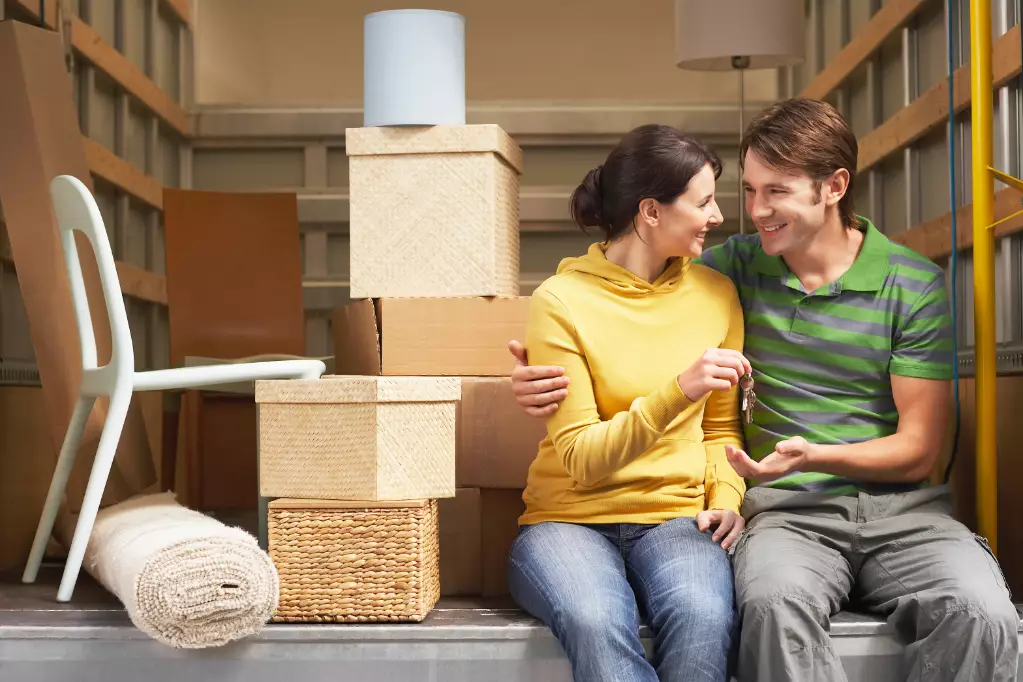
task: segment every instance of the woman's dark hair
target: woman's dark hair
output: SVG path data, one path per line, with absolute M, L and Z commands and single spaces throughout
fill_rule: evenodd
M 719 157 L 700 141 L 670 126 L 651 124 L 636 128 L 624 136 L 602 165 L 590 170 L 571 196 L 571 215 L 583 232 L 594 226 L 603 230 L 606 242 L 616 240 L 633 228 L 633 220 L 643 199 L 652 198 L 662 203 L 671 203 L 686 190 L 691 180 L 707 163 L 713 168 L 715 180 L 719 177 L 722 169 Z

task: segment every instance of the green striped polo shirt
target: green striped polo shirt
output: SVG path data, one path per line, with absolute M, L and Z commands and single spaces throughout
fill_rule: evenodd
M 780 257 L 768 256 L 761 248 L 759 235 L 735 235 L 722 245 L 706 250 L 700 261 L 730 277 L 736 285 L 745 315 L 745 354 L 753 367 L 756 397 L 753 423 L 744 427 L 747 452 L 756 461 L 773 452 L 776 442 L 799 435 L 817 444 L 855 443 L 895 434 L 898 418 L 889 375 L 948 380 L 952 378 L 952 327 L 944 272 L 928 259 L 901 245 L 891 242 L 866 219 L 860 218 L 866 236 L 855 262 L 841 278 L 808 293 Z M 814 472 L 796 472 L 765 485 L 805 491 L 826 491 L 840 494 L 896 492 L 917 486 L 875 484 Z

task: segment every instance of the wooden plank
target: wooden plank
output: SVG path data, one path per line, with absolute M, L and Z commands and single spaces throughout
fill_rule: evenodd
M 143 300 L 167 306 L 167 289 L 165 276 L 157 274 L 119 260 L 116 265 L 122 292 L 126 295 Z
M 157 180 L 141 171 L 129 162 L 121 158 L 92 139 L 83 136 L 86 158 L 91 172 L 154 208 L 161 209 L 163 188 Z
M 874 54 L 889 37 L 904 26 L 919 10 L 931 0 L 890 0 L 875 13 L 871 19 L 858 30 L 851 40 L 834 58 L 807 86 L 801 94 L 801 98 L 824 99 Z
M 164 276 L 160 275 L 121 261 L 115 261 L 116 268 L 122 293 L 129 296 L 165 306 L 167 305 L 166 286 L 166 280 Z M 1 253 L 0 260 L 4 263 L 16 265 L 12 256 L 7 253 Z
M 72 45 L 86 59 L 107 74 L 127 91 L 138 99 L 169 125 L 183 136 L 188 137 L 192 135 L 191 121 L 188 113 L 129 60 L 112 46 L 105 42 L 96 31 L 76 17 L 72 21 Z
M 935 261 L 948 257 L 952 253 L 951 230 L 951 211 L 939 217 L 907 229 L 891 237 L 892 241 L 900 243 Z M 1007 217 L 1023 208 L 1020 193 L 1013 188 L 1005 188 L 995 193 L 994 212 L 996 221 Z M 960 251 L 971 248 L 973 244 L 972 204 L 957 208 L 957 227 L 958 247 Z M 1023 214 L 998 225 L 994 230 L 995 238 L 1023 231 Z
M 182 22 L 182 23 L 191 28 L 193 21 L 191 4 L 190 0 L 161 0 L 161 4 Z
M 865 171 L 924 136 L 933 130 L 946 124 L 948 115 L 948 99 L 947 80 L 942 80 L 859 141 L 859 172 Z M 1021 74 L 1021 27 L 1017 25 L 995 41 L 992 47 L 992 70 L 995 89 L 1002 87 Z M 953 96 L 957 114 L 970 106 L 970 74 L 968 65 L 956 70 L 953 75 Z

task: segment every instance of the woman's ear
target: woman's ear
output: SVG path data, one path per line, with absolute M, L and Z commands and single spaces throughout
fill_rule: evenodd
M 647 224 L 653 227 L 658 224 L 660 216 L 660 208 L 659 204 L 655 199 L 649 198 L 645 198 L 639 202 L 637 216 L 638 220 Z

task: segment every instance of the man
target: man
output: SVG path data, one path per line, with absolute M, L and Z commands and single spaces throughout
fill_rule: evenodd
M 745 352 L 754 369 L 756 399 L 752 423 L 745 427 L 746 452 L 729 448 L 729 461 L 751 484 L 741 508 L 748 527 L 734 548 L 733 563 L 742 628 L 738 656 L 739 680 L 846 680 L 828 634 L 829 618 L 854 599 L 857 608 L 884 615 L 907 644 L 905 664 L 909 680 L 1014 680 L 1017 668 L 1019 619 L 998 565 L 984 542 L 952 517 L 948 488 L 925 483 L 941 451 L 952 378 L 951 326 L 943 272 L 930 261 L 890 241 L 867 220 L 856 216 L 852 202 L 858 144 L 846 121 L 827 103 L 799 98 L 771 106 L 750 123 L 742 142 L 745 203 L 758 234 L 736 236 L 703 254 L 701 262 L 730 276 L 738 289 L 746 320 Z M 519 362 L 512 376 L 519 403 L 534 417 L 550 414 L 569 389 L 561 368 L 527 367 L 525 350 L 514 340 L 510 345 Z

